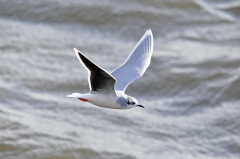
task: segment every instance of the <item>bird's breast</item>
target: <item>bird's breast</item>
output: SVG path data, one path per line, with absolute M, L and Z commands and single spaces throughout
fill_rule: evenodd
M 97 106 L 102 107 L 110 108 L 115 109 L 124 109 L 118 101 L 118 96 L 113 96 L 115 95 L 109 96 L 94 94 L 92 94 L 91 97 L 90 97 L 88 102 L 89 102 Z

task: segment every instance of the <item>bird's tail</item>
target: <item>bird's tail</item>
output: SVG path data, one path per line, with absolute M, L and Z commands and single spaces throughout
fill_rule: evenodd
M 77 93 L 73 93 L 71 94 L 66 96 L 66 97 L 79 98 L 83 97 L 83 94 Z

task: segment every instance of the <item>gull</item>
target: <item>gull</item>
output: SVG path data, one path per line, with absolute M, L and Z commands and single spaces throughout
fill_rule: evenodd
M 142 76 L 150 64 L 153 48 L 153 41 L 152 30 L 148 29 L 136 45 L 124 63 L 114 70 L 111 74 L 106 71 L 87 58 L 83 53 L 74 48 L 77 57 L 82 65 L 87 69 L 88 73 L 88 81 L 90 90 L 89 93 L 82 94 L 78 93 L 73 93 L 66 96 L 69 97 L 77 98 L 82 101 L 91 103 L 97 106 L 102 107 L 116 109 L 128 109 L 136 107 L 140 107 L 145 108 L 144 106 L 140 105 L 136 99 L 132 97 L 127 95 L 124 93 L 128 85 L 133 81 Z

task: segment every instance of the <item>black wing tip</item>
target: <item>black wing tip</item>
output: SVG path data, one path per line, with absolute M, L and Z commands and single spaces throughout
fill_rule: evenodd
M 87 59 L 80 51 L 75 48 L 72 49 L 76 52 L 75 53 L 77 56 L 78 57 L 83 61 L 83 57 L 85 59 Z M 89 59 L 88 58 L 88 60 L 89 60 Z

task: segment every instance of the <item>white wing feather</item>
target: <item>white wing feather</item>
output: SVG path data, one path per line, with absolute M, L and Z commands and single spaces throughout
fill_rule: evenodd
M 150 64 L 153 48 L 153 39 L 152 32 L 149 28 L 145 33 L 140 40 L 136 45 L 130 54 L 125 62 L 120 66 L 114 70 L 111 74 L 117 81 L 117 82 L 115 86 L 115 90 L 123 91 L 124 92 L 127 86 L 133 81 L 138 78 L 142 76 Z

